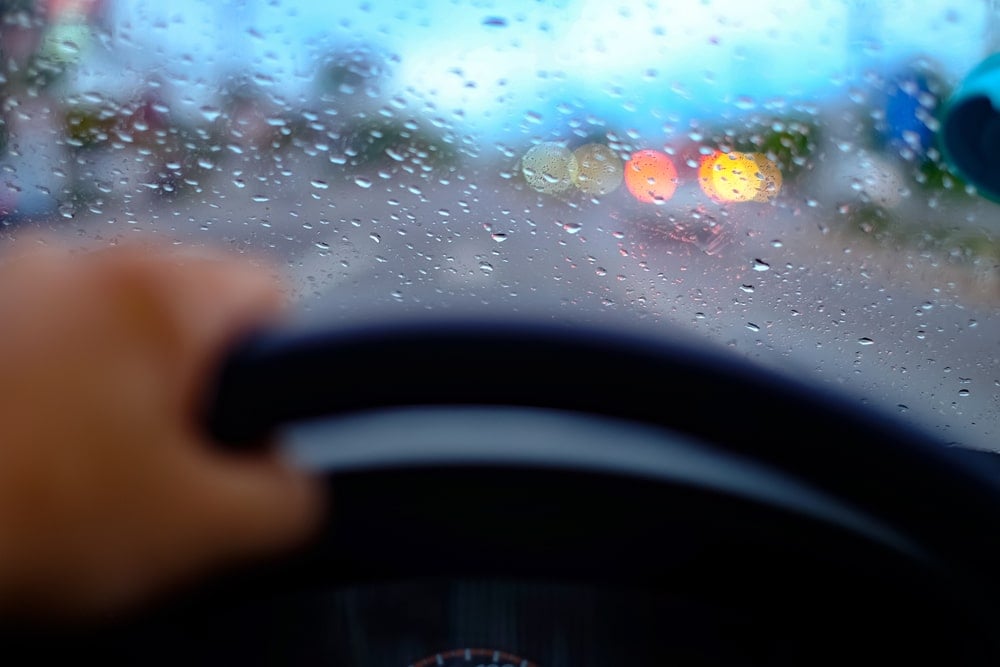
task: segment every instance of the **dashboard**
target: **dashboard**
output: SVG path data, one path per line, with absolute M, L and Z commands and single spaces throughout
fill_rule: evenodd
M 947 663 L 970 649 L 953 627 L 935 627 L 909 613 L 891 622 L 875 611 L 899 613 L 899 609 L 845 608 L 838 614 L 822 609 L 818 599 L 790 602 L 781 610 L 763 589 L 721 602 L 691 591 L 669 595 L 641 587 L 597 586 L 578 583 L 496 578 L 428 579 L 400 581 L 283 596 L 194 627 L 187 636 L 148 637 L 131 657 L 149 664 L 279 664 L 370 665 L 374 667 L 485 666 L 490 665 L 520 667 L 635 664 L 697 665 L 702 666 L 840 664 L 859 660 Z M 198 636 L 197 651 L 191 643 Z

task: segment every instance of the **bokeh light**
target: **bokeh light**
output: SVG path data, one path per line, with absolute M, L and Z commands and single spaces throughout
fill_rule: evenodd
M 578 170 L 574 184 L 584 193 L 594 195 L 604 195 L 614 191 L 622 184 L 624 171 L 622 161 L 614 151 L 606 145 L 598 143 L 590 143 L 578 147 L 573 153 L 578 165 Z
M 670 199 L 676 191 L 678 174 L 675 164 L 667 154 L 653 149 L 646 149 L 634 152 L 625 165 L 624 172 L 624 181 L 630 193 L 641 202 L 650 203 L 661 203 Z
M 575 182 L 578 171 L 577 158 L 564 146 L 555 142 L 544 142 L 533 147 L 524 154 L 521 161 L 522 172 L 528 185 L 539 192 L 549 194 L 557 194 L 565 191 Z
M 698 171 L 698 181 L 704 193 L 714 200 L 720 202 L 743 202 L 753 200 L 758 193 L 762 179 L 757 176 L 759 167 L 752 155 L 738 152 L 726 152 L 716 151 L 702 158 Z
M 759 180 L 758 189 L 753 199 L 756 202 L 767 202 L 777 197 L 781 190 L 783 183 L 783 178 L 780 169 L 776 163 L 763 154 L 755 152 L 752 156 L 758 167 L 757 177 Z

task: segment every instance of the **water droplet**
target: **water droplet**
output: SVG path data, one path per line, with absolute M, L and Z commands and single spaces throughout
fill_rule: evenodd
M 569 234 L 577 234 L 582 228 L 582 224 L 573 222 L 575 223 L 564 223 L 562 226 L 563 230 Z
M 491 238 L 496 242 L 501 243 L 507 240 L 507 234 L 499 232 L 491 234 Z
M 317 189 L 325 190 L 329 188 L 329 184 L 321 180 L 315 179 L 310 182 L 311 186 Z
M 355 184 L 360 187 L 364 189 L 369 189 L 372 185 L 372 181 L 368 178 L 361 176 L 357 176 L 354 180 Z
M 479 267 L 482 272 L 488 274 L 493 272 L 494 268 L 490 263 L 484 261 L 479 264 Z
M 858 344 L 864 346 L 869 346 L 874 344 L 874 340 L 868 337 L 863 337 L 858 339 Z
M 751 322 L 747 322 L 746 327 L 747 329 L 753 332 L 758 332 L 760 331 L 760 327 L 756 324 Z
M 252 76 L 253 82 L 263 87 L 272 86 L 276 81 L 275 77 L 265 73 L 261 72 L 254 72 Z
M 968 397 L 971 393 L 969 389 L 960 389 L 958 393 L 959 397 Z
M 762 272 L 770 270 L 770 265 L 766 262 L 760 259 L 754 259 L 752 265 L 753 270 L 758 272 Z
M 59 50 L 66 54 L 70 55 L 74 55 L 80 53 L 80 49 L 79 45 L 75 42 L 70 40 L 63 40 L 58 43 Z
M 541 114 L 535 111 L 527 111 L 524 115 L 524 119 L 528 122 L 532 124 L 540 124 L 543 118 Z
M 202 116 L 209 122 L 213 122 L 220 117 L 222 111 L 217 107 L 208 105 L 200 107 L 199 110 Z
M 369 238 L 376 243 L 380 243 L 381 241 L 381 236 L 377 233 L 373 232 L 369 234 Z

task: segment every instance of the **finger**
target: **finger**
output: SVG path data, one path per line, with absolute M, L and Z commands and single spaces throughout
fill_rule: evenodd
M 182 410 L 192 419 L 201 419 L 204 397 L 214 379 L 214 375 L 228 352 L 235 344 L 253 331 L 266 326 L 276 326 L 286 311 L 285 297 L 275 276 L 262 267 L 203 259 L 189 260 L 182 277 L 171 286 L 170 294 L 175 318 L 183 323 L 179 388 L 181 392 Z M 196 422 L 195 427 L 200 429 L 202 425 Z
M 254 329 L 280 320 L 287 304 L 281 283 L 271 266 L 249 258 L 229 256 L 205 250 L 194 252 L 145 247 L 131 247 L 99 260 L 107 263 L 105 279 L 109 289 L 118 294 L 127 317 L 135 330 L 144 332 L 146 340 L 157 346 L 155 357 L 161 361 L 163 372 L 168 374 L 178 408 L 188 416 L 196 416 L 202 394 L 216 367 L 230 346 Z
M 269 556 L 301 545 L 317 532 L 327 511 L 328 499 L 321 481 L 294 468 L 276 453 L 251 457 L 219 454 L 210 452 L 210 464 L 197 467 L 202 484 L 198 511 L 210 533 L 207 542 L 222 560 L 234 560 Z

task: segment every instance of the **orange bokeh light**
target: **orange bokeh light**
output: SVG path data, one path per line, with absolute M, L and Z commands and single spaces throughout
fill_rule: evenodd
M 637 200 L 647 203 L 661 203 L 667 201 L 673 196 L 677 188 L 678 174 L 675 164 L 667 154 L 653 149 L 645 149 L 633 153 L 624 168 L 624 179 L 627 189 Z

